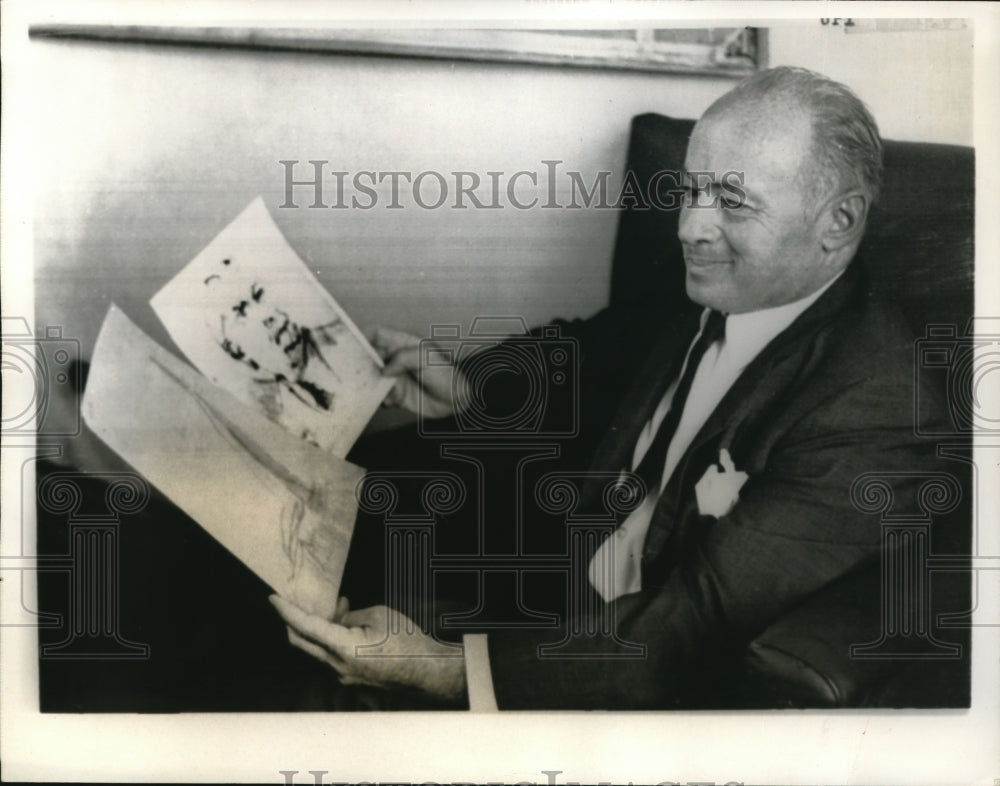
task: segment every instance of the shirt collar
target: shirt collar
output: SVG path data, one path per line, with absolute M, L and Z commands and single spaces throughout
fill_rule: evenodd
M 727 351 L 739 353 L 759 351 L 775 337 L 790 325 L 842 276 L 843 270 L 817 290 L 801 299 L 774 307 L 751 312 L 727 315 L 724 345 Z M 702 316 L 701 323 L 703 327 L 710 310 L 706 309 Z

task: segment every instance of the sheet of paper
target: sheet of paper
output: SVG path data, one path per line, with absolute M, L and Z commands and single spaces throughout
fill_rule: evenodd
M 365 471 L 297 438 L 213 385 L 142 332 L 113 304 L 102 326 L 93 355 L 82 407 L 83 419 L 95 433 L 270 586 L 306 610 L 328 616 L 333 614 L 356 514 L 355 488 Z
M 353 322 L 321 285 L 289 245 L 259 197 L 151 299 L 151 305 L 177 345 L 197 369 L 208 378 L 286 429 L 338 456 L 344 457 L 394 383 L 381 377 L 382 362 Z

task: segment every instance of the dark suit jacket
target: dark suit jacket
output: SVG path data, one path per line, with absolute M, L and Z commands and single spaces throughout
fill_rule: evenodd
M 861 272 L 855 264 L 747 367 L 693 441 L 661 495 L 648 532 L 642 558 L 642 590 L 609 603 L 579 603 L 578 619 L 565 618 L 561 632 L 512 630 L 489 633 L 491 669 L 500 708 L 665 708 L 683 705 L 693 679 L 706 674 L 704 667 L 737 652 L 774 618 L 831 581 L 880 554 L 879 517 L 857 510 L 849 496 L 853 480 L 865 472 L 919 471 L 931 461 L 928 448 L 913 433 L 914 350 L 898 313 L 869 301 Z M 691 337 L 690 325 L 675 324 L 662 330 L 595 452 L 594 471 L 614 472 L 628 465 L 636 439 Z M 724 448 L 729 449 L 737 468 L 750 474 L 736 506 L 722 518 L 700 515 L 693 487 Z M 900 511 L 915 501 L 904 477 L 896 491 Z M 570 643 L 558 653 L 543 657 L 539 648 L 564 638 Z M 599 616 L 613 620 L 614 637 L 601 632 Z M 584 364 L 596 360 L 584 350 Z

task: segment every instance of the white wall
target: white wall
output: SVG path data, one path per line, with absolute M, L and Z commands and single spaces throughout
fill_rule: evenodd
M 874 31 L 874 20 L 858 20 L 853 28 L 820 24 L 817 19 L 773 26 L 768 33 L 770 65 L 796 65 L 816 70 L 852 87 L 873 111 L 883 136 L 890 139 L 972 145 L 973 31 L 971 27 L 956 30 Z
M 280 210 L 284 183 L 278 159 L 329 159 L 331 168 L 347 170 L 540 171 L 543 158 L 561 159 L 567 171 L 621 170 L 631 116 L 648 110 L 694 118 L 732 83 L 727 79 L 415 60 L 66 42 L 33 42 L 36 91 L 34 181 L 37 324 L 61 324 L 66 334 L 80 339 L 86 357 L 109 301 L 113 299 L 159 340 L 166 340 L 147 304 L 148 298 L 254 197 L 261 193 L 293 246 L 364 329 L 379 322 L 422 333 L 431 322 L 467 322 L 476 314 L 518 314 L 532 324 L 557 315 L 584 317 L 605 303 L 617 216 L 612 211 L 526 210 L 385 209 L 317 210 Z M 970 143 L 969 37 L 961 33 L 839 34 L 812 22 L 770 31 L 771 62 L 808 65 L 848 82 L 869 102 L 888 137 Z
M 731 83 L 723 80 L 426 61 L 70 43 L 36 43 L 40 80 L 37 102 L 36 261 L 40 321 L 60 319 L 89 346 L 110 298 L 120 302 L 148 330 L 156 332 L 155 318 L 146 309 L 146 300 L 254 197 L 260 193 L 293 246 L 362 326 L 386 322 L 409 330 L 425 330 L 431 321 L 466 321 L 476 314 L 519 314 L 531 323 L 552 317 L 588 315 L 605 304 L 617 217 L 613 211 L 420 208 L 384 209 L 388 196 L 373 210 L 310 210 L 303 190 L 297 191 L 298 210 L 278 210 L 285 197 L 283 159 L 301 159 L 300 177 L 309 173 L 308 159 L 329 159 L 329 169 L 439 171 L 543 171 L 542 159 L 562 159 L 565 170 L 622 170 L 630 117 L 653 109 L 682 116 L 695 116 Z

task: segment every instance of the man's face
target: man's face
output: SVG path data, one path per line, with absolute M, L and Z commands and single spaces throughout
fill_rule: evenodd
M 728 313 L 748 312 L 776 306 L 806 297 L 835 275 L 823 251 L 815 206 L 817 194 L 809 187 L 811 178 L 800 176 L 810 154 L 811 131 L 805 118 L 759 117 L 759 109 L 733 107 L 700 120 L 691 137 L 685 164 L 687 184 L 696 188 L 680 213 L 679 233 L 685 260 L 687 293 L 694 302 Z M 740 181 L 725 173 L 743 173 L 741 190 L 745 198 L 723 184 L 740 186 Z

